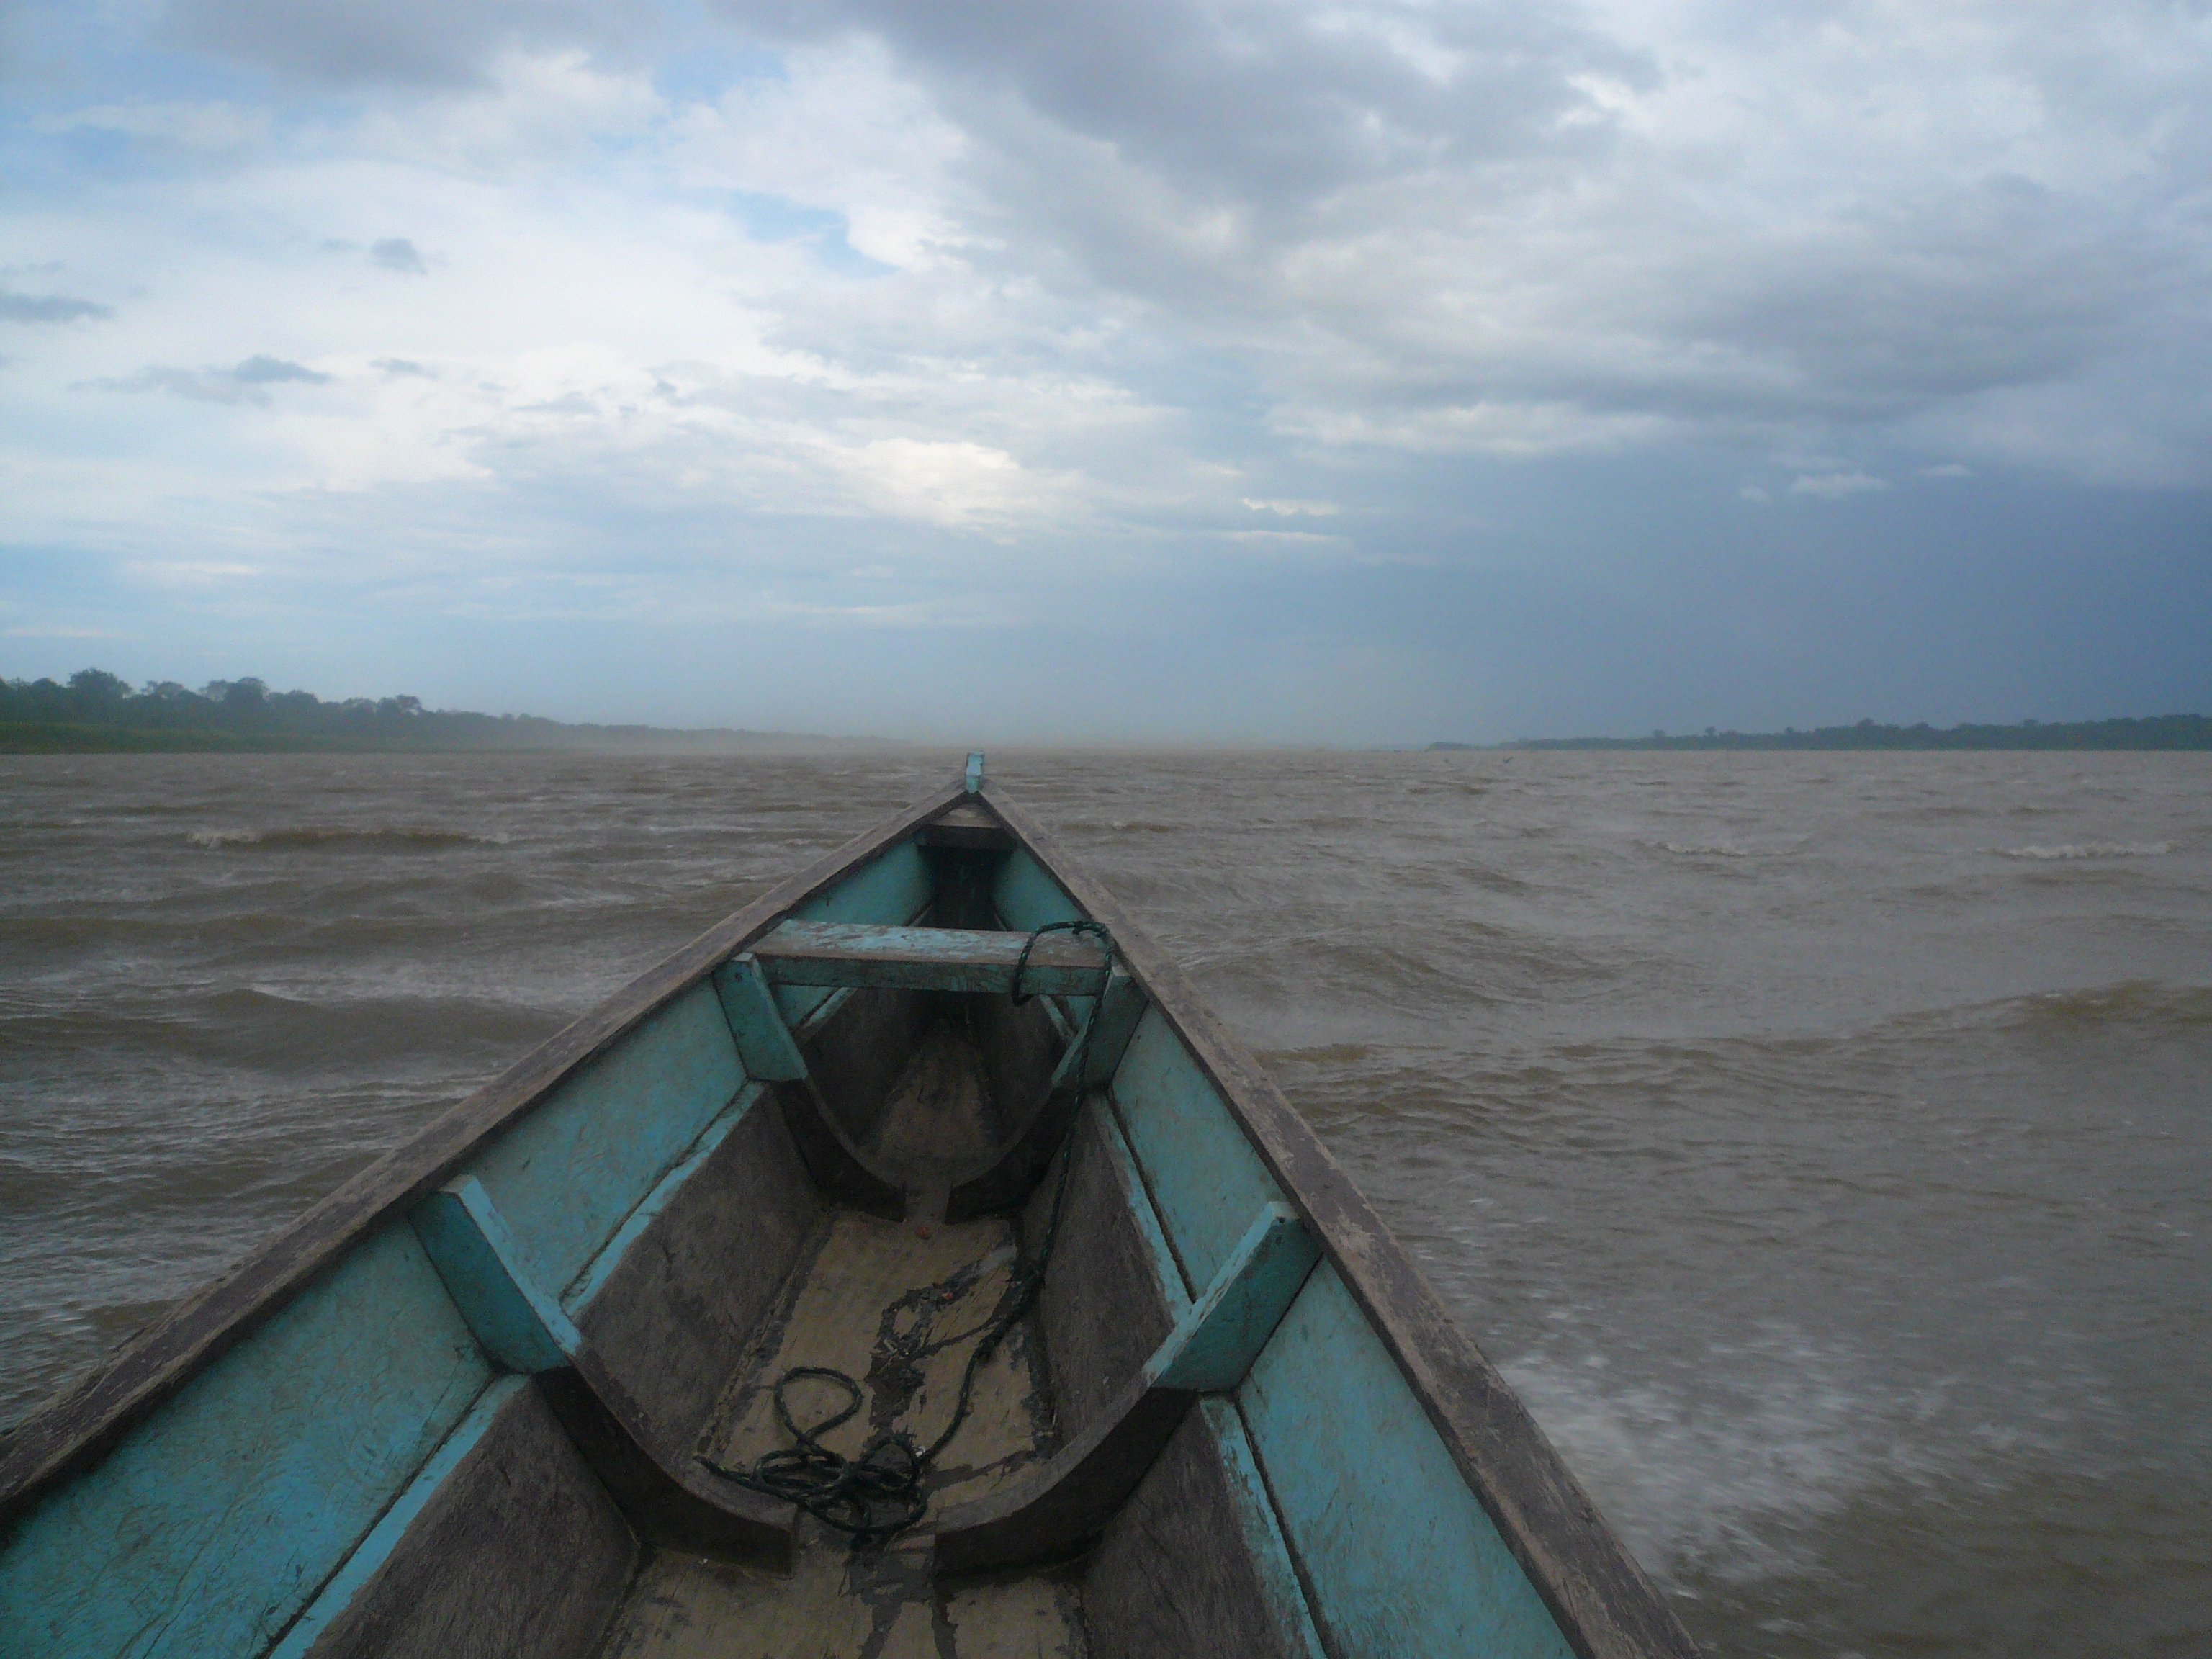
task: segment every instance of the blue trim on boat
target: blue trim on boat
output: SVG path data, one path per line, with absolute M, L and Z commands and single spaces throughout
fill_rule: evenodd
M 559 1304 L 536 1286 L 514 1237 L 478 1179 L 468 1176 L 426 1197 L 410 1214 L 410 1222 L 457 1307 L 486 1352 L 509 1371 L 532 1373 L 562 1369 L 582 1350 L 582 1337 Z
M 635 1243 L 683 1190 L 684 1185 L 767 1093 L 765 1085 L 748 1084 L 725 1110 L 704 1130 L 687 1156 L 652 1188 L 598 1255 L 561 1295 L 563 1310 L 578 1315 L 590 1305 Z
M 265 1659 L 303 1659 L 330 1623 L 343 1612 L 356 1594 L 384 1565 L 443 1482 L 483 1438 L 505 1406 L 529 1383 L 526 1376 L 512 1374 L 494 1379 L 468 1414 L 433 1455 L 268 1655 Z

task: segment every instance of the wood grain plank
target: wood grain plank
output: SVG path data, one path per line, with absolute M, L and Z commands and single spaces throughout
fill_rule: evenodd
M 863 987 L 1003 995 L 1015 991 L 1017 968 L 1024 994 L 1064 995 L 1097 991 L 1105 963 L 1104 951 L 1091 939 L 1058 932 L 1035 938 L 1026 933 L 793 921 L 784 921 L 754 945 L 751 954 L 772 986 Z

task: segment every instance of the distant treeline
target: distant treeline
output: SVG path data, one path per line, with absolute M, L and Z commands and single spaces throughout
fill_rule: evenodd
M 1672 734 L 1662 730 L 1635 738 L 1592 738 L 1517 740 L 1500 748 L 1535 750 L 2212 750 L 2212 719 L 2192 714 L 2144 718 L 2049 723 L 2029 720 L 2015 725 L 1961 725 L 1940 730 L 1924 723 L 1905 726 L 1861 720 L 1853 725 L 1752 733 L 1706 728 L 1702 733 Z M 1431 749 L 1468 748 L 1466 744 L 1433 744 Z
M 428 709 L 410 695 L 327 702 L 306 690 L 275 692 L 258 678 L 214 681 L 194 691 L 171 681 L 151 682 L 135 690 L 118 675 L 88 667 L 65 682 L 0 678 L 0 752 L 274 750 L 416 750 L 632 747 L 702 750 L 791 740 L 781 734 L 733 730 L 677 731 L 648 726 L 568 724 L 537 717 Z

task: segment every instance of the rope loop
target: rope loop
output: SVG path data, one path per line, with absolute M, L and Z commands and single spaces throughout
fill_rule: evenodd
M 1079 936 L 1089 935 L 1098 940 L 1106 953 L 1100 992 L 1110 977 L 1115 949 L 1110 931 L 1103 924 L 1086 917 L 1042 924 L 1029 934 L 1018 957 L 1010 991 L 1014 1006 L 1020 1006 L 1030 1000 L 1035 994 L 1023 992 L 1022 988 L 1030 957 L 1040 939 L 1048 933 L 1067 932 Z
M 727 1468 L 701 1453 L 696 1461 L 724 1479 L 792 1504 L 848 1537 L 854 1550 L 878 1549 L 923 1518 L 930 1499 L 927 1482 L 934 1462 L 970 1413 L 975 1375 L 1038 1297 L 1057 1241 L 1075 1156 L 1091 1036 L 1118 951 L 1110 932 L 1102 924 L 1086 918 L 1044 924 L 1030 933 L 1018 959 L 1011 994 L 1017 1006 L 1032 999 L 1020 989 L 1030 954 L 1042 934 L 1060 931 L 1095 937 L 1105 950 L 1099 993 L 1075 1038 L 1073 1073 L 1078 1105 L 1059 1159 L 1060 1168 L 1045 1233 L 1034 1256 L 1016 1263 L 1000 1302 L 965 1364 L 954 1413 L 944 1431 L 925 1449 L 904 1431 L 883 1431 L 849 1459 L 819 1443 L 819 1437 L 857 1415 L 866 1397 L 860 1383 L 846 1373 L 824 1366 L 802 1365 L 787 1370 L 774 1386 L 773 1402 L 777 1419 L 795 1443 L 763 1453 L 748 1468 Z M 802 1379 L 830 1383 L 847 1395 L 843 1408 L 803 1428 L 792 1413 L 786 1389 Z

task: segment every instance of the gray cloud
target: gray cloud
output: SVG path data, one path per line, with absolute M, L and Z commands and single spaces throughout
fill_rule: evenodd
M 658 25 L 653 14 L 641 7 L 593 5 L 585 0 L 175 0 L 162 28 L 168 40 L 313 82 L 343 86 L 388 84 L 452 88 L 477 84 L 491 60 L 504 49 L 545 50 L 570 46 L 615 51 L 634 45 Z
M 2212 368 L 2212 306 L 2195 182 L 2212 167 L 2212 69 L 2187 20 L 2159 5 L 2121 3 L 2130 25 L 2087 42 L 2045 9 L 1936 5 L 1911 15 L 1832 0 L 1779 14 L 1743 8 L 1594 15 L 1551 4 L 1436 8 L 1389 0 L 928 4 L 918 0 L 718 0 L 720 14 L 753 35 L 821 47 L 865 36 L 963 132 L 956 246 L 977 275 L 1042 295 L 1032 317 L 1070 308 L 1141 334 L 1160 361 L 1236 362 L 1279 431 L 1308 440 L 1540 451 L 1678 440 L 1778 448 L 1969 443 L 1990 459 L 2045 467 L 2069 452 L 2020 401 L 2072 386 L 2073 427 L 2105 431 L 2081 471 L 2141 480 L 2212 477 L 2212 414 L 2187 393 Z M 849 365 L 879 346 L 833 305 L 787 319 L 785 337 Z M 1619 31 L 1653 28 L 1649 49 Z
M 1604 124 L 1580 77 L 1592 76 L 1646 87 L 1658 77 L 1648 57 L 1609 41 L 1564 5 L 1477 3 L 1446 9 L 1384 0 L 1336 8 L 1243 0 L 1200 6 L 1186 0 L 1072 0 L 1046 6 L 1003 0 L 948 6 L 916 0 L 721 0 L 720 13 L 748 28 L 791 39 L 817 39 L 854 31 L 878 36 L 935 83 L 966 123 L 986 130 L 1007 125 L 993 106 L 1009 94 L 1036 117 L 1199 197 L 1288 214 L 1322 207 L 1329 193 L 1349 183 L 1601 142 Z
M 376 241 L 368 251 L 371 262 L 384 269 L 413 274 L 427 274 L 428 268 L 421 254 L 410 240 L 404 238 L 386 238 Z
M 257 354 L 228 368 L 187 369 L 152 365 L 126 377 L 100 379 L 77 383 L 77 389 L 125 392 L 165 392 L 197 401 L 222 404 L 267 405 L 270 401 L 267 387 L 287 383 L 320 385 L 331 383 L 332 375 L 264 354 Z
M 27 323 L 58 323 L 84 319 L 104 319 L 112 316 L 112 307 L 76 298 L 56 295 L 33 295 L 0 291 L 0 319 Z

